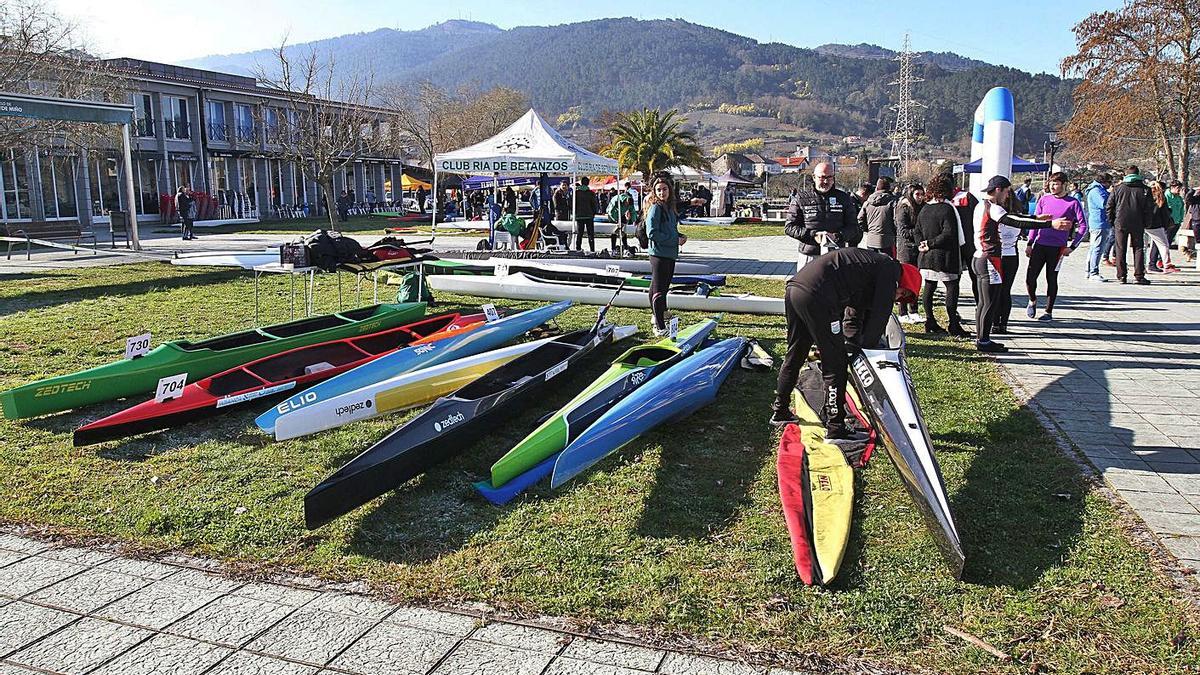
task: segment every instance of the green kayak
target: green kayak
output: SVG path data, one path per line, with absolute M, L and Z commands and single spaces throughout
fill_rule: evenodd
M 166 342 L 145 355 L 31 383 L 0 393 L 0 405 L 7 419 L 21 419 L 153 391 L 161 378 L 188 372 L 188 383 L 263 357 L 298 347 L 385 330 L 423 317 L 426 307 L 424 303 L 374 305 L 338 313 L 307 318 L 280 324 L 216 337 L 197 342 L 183 341 Z
M 630 349 L 615 360 L 607 371 L 543 423 L 491 467 L 491 487 L 498 488 L 560 451 L 622 398 L 679 360 L 691 354 L 716 327 L 717 319 L 708 319 L 680 331 L 674 339 L 669 337 Z

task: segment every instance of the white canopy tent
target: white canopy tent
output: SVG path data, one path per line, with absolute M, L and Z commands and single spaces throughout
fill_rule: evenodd
M 530 110 L 504 130 L 491 138 L 459 150 L 434 155 L 434 194 L 437 194 L 439 173 L 504 176 L 570 175 L 573 186 L 578 175 L 611 175 L 619 177 L 619 166 L 616 160 L 596 154 L 565 138 L 534 111 Z M 435 203 L 433 223 L 436 229 L 437 209 Z

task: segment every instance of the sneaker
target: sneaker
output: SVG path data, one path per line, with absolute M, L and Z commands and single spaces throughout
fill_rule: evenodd
M 770 424 L 774 426 L 782 426 L 791 423 L 797 423 L 800 421 L 797 415 L 787 406 L 774 407 L 773 413 L 770 419 Z
M 1052 312 L 1044 312 L 1038 319 L 1038 321 L 1048 322 L 1053 320 Z
M 973 335 L 958 325 L 954 325 L 949 328 L 948 332 L 950 336 L 958 338 L 967 338 Z
M 984 341 L 976 341 L 976 349 L 981 352 L 986 353 L 1004 353 L 1008 351 L 1007 347 L 1001 343 L 990 340 Z
M 1087 280 L 1091 282 L 1105 282 L 1108 280 L 1101 275 L 1097 273 L 1098 274 L 1093 274 L 1088 276 Z
M 898 315 L 897 320 L 902 324 L 911 324 L 912 322 L 910 315 L 906 314 Z
M 1156 261 L 1152 268 L 1153 271 L 1162 272 L 1164 271 L 1164 267 L 1162 261 Z
M 1008 333 L 1006 325 L 994 325 L 991 332 L 994 334 L 1006 334 Z
M 939 324 L 926 322 L 925 325 L 925 330 L 926 334 L 937 335 L 943 335 L 947 333 L 946 329 L 942 328 Z
M 1027 317 L 1031 319 L 1035 318 L 1036 314 L 1036 310 L 1037 306 L 1036 301 L 1030 301 L 1027 306 L 1026 311 Z
M 1135 279 L 1135 283 L 1139 285 L 1150 285 L 1151 282 L 1147 279 L 1143 278 L 1139 279 Z
M 1121 284 L 1127 284 L 1127 279 L 1125 278 L 1118 278 L 1118 282 Z
M 1168 263 L 1164 269 L 1164 273 L 1174 273 L 1179 272 L 1179 268 L 1177 268 L 1174 264 Z

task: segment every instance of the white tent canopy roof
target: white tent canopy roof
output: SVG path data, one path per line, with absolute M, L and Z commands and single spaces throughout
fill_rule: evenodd
M 565 138 L 541 118 L 534 110 L 528 112 L 503 131 L 489 139 L 458 150 L 434 155 L 434 171 L 439 172 L 473 175 L 483 175 L 497 173 L 508 176 L 549 174 L 616 175 L 619 169 L 616 160 L 593 153 Z

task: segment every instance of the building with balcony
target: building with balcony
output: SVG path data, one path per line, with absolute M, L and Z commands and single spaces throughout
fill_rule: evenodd
M 270 219 L 285 209 L 319 215 L 325 210 L 319 187 L 291 162 L 279 158 L 279 147 L 273 143 L 287 115 L 284 93 L 259 85 L 254 78 L 126 58 L 104 60 L 104 64 L 127 81 L 134 110 L 132 163 L 136 191 L 134 209 L 141 222 L 160 222 L 179 185 L 211 195 L 219 206 L 213 217 L 225 221 Z M 79 219 L 82 224 L 107 223 L 110 210 L 126 210 L 124 190 L 118 189 L 123 170 L 119 150 L 78 150 L 62 148 L 27 148 L 0 158 L 0 217 L 1 221 Z M 379 203 L 388 200 L 393 185 L 399 187 L 403 166 L 399 157 L 373 156 L 356 161 L 334 179 L 336 193 L 349 189 L 361 203 L 373 195 Z M 385 111 L 379 109 L 376 129 L 386 129 Z

